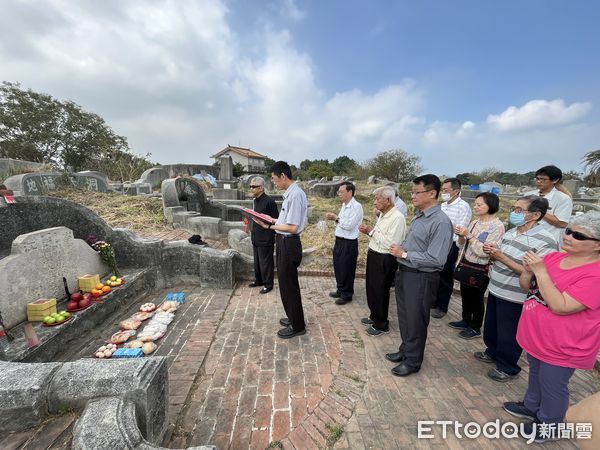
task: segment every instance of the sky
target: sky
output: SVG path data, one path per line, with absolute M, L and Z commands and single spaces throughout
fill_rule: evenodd
M 436 0 L 170 0 L 77 0 L 4 0 L 0 17 L 0 81 L 19 82 L 22 88 L 46 93 L 62 100 L 71 100 L 104 118 L 117 134 L 125 136 L 135 154 L 151 153 L 152 162 L 212 164 L 211 155 L 230 145 L 248 147 L 268 157 L 298 165 L 304 159 L 330 159 L 345 155 L 362 163 L 383 151 L 398 149 L 420 156 L 426 172 L 448 175 L 491 167 L 510 172 L 526 172 L 551 163 L 567 170 L 583 171 L 581 159 L 586 152 L 600 149 L 600 26 L 600 2 L 580 0 Z

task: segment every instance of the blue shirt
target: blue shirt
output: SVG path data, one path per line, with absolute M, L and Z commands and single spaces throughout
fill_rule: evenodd
M 306 195 L 296 182 L 295 182 L 286 189 L 283 195 L 283 202 L 276 225 L 297 225 L 298 229 L 295 234 L 300 234 L 303 230 L 307 221 L 307 215 L 308 203 Z M 293 233 L 276 230 L 276 233 L 284 235 L 289 235 Z

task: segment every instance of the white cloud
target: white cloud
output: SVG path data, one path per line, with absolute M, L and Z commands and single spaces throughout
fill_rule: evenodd
M 540 127 L 544 127 L 562 125 L 575 122 L 583 117 L 591 110 L 591 103 L 574 103 L 568 106 L 565 103 L 562 99 L 557 99 L 552 101 L 542 100 L 531 100 L 521 107 L 511 106 L 499 115 L 489 115 L 487 119 L 488 123 L 493 125 L 501 131 L 509 131 Z
M 290 19 L 294 21 L 299 21 L 303 20 L 306 16 L 306 12 L 302 10 L 296 5 L 295 0 L 283 0 L 281 8 L 281 14 L 285 17 Z

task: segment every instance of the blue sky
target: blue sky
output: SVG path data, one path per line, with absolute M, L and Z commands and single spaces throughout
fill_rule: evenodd
M 284 159 L 296 164 L 306 158 L 330 158 L 346 155 L 363 162 L 381 151 L 400 148 L 420 156 L 427 171 L 447 175 L 493 166 L 502 170 L 523 172 L 553 163 L 566 170 L 583 170 L 580 161 L 585 152 L 600 148 L 600 62 L 598 56 L 600 3 L 591 1 L 441 1 L 275 0 L 268 1 L 216 0 L 192 1 L 83 1 L 51 0 L 43 3 L 31 1 L 4 1 L 0 25 L 0 72 L 2 80 L 21 82 L 22 86 L 74 101 L 103 117 L 118 133 L 127 137 L 133 150 L 161 163 L 189 162 L 208 163 L 211 155 L 228 144 L 245 146 L 276 159 Z

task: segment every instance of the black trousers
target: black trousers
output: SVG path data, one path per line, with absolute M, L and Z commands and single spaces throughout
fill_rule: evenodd
M 395 287 L 397 309 L 400 332 L 402 342 L 398 350 L 405 355 L 405 363 L 408 367 L 416 369 L 420 368 L 423 360 L 430 317 L 430 309 L 437 296 L 440 276 L 438 272 L 406 271 L 401 264 L 396 276 Z
M 439 286 L 437 294 L 437 299 L 433 306 L 438 309 L 447 312 L 451 296 L 453 291 L 454 281 L 453 275 L 459 251 L 458 246 L 453 242 L 443 269 L 439 274 Z
M 285 236 L 278 234 L 276 236 L 276 253 L 277 275 L 282 303 L 286 314 L 294 331 L 301 331 L 305 329 L 305 325 L 301 294 L 298 278 L 298 268 L 302 259 L 302 247 L 299 235 Z
M 366 277 L 366 289 L 367 301 L 370 312 L 370 319 L 374 321 L 373 326 L 380 330 L 389 330 L 389 322 L 388 317 L 390 290 L 398 265 L 396 258 L 392 255 L 379 253 L 369 249 L 367 256 Z
M 255 280 L 256 285 L 263 285 L 268 288 L 273 288 L 274 274 L 274 245 L 268 246 L 253 246 Z
M 353 240 L 337 237 L 333 249 L 333 263 L 338 293 L 343 300 L 351 300 L 354 292 L 354 284 L 357 261 L 358 253 L 358 239 Z
M 463 283 L 460 283 L 460 290 L 462 302 L 462 318 L 468 325 L 470 327 L 477 331 L 480 331 L 483 321 L 485 308 L 484 305 L 484 296 L 489 280 L 483 286 L 478 288 L 467 285 Z

